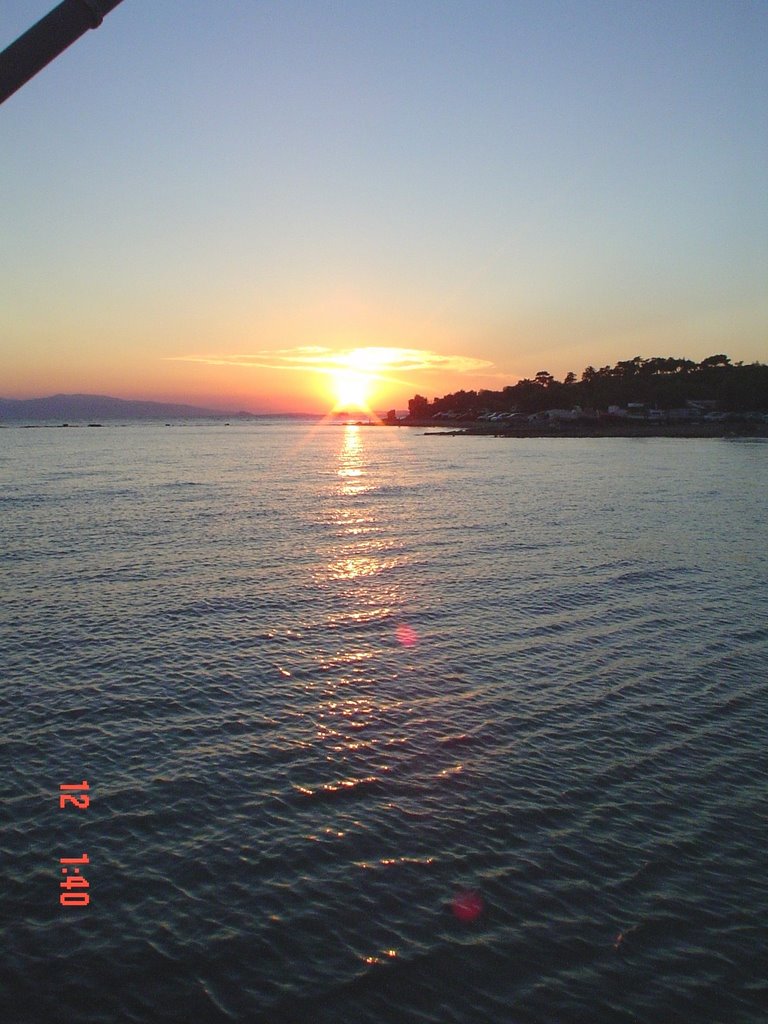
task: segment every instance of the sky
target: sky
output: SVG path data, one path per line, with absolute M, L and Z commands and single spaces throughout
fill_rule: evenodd
M 403 408 L 416 392 L 430 398 L 461 389 L 501 388 L 545 369 L 556 377 L 640 355 L 700 359 L 720 351 L 745 362 L 768 361 L 768 2 L 755 0 L 126 0 L 0 108 L 0 397 L 25 398 L 58 393 L 96 393 L 267 412 L 318 412 L 366 398 L 376 409 Z M 54 7 L 56 0 L 4 0 L 0 7 L 0 49 Z

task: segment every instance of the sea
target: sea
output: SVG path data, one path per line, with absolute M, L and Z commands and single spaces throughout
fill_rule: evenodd
M 1 1019 L 12 1024 L 761 1024 L 768 1020 L 768 441 L 756 439 L 507 438 L 428 435 L 423 431 L 265 418 L 251 421 L 105 424 L 100 428 L 0 429 L 2 823 Z

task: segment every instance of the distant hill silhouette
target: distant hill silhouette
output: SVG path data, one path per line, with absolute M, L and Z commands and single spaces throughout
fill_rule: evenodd
M 182 404 L 117 399 L 109 396 L 76 394 L 70 395 L 58 394 L 49 397 L 24 400 L 0 399 L 0 421 L 49 422 L 72 422 L 107 420 L 183 419 L 213 417 L 224 417 L 237 415 L 219 410 Z

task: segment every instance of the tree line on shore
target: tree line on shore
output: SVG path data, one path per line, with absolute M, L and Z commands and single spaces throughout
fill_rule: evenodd
M 665 410 L 682 407 L 689 401 L 717 401 L 719 409 L 730 412 L 768 411 L 768 364 L 733 362 L 726 354 L 715 354 L 697 363 L 691 360 L 668 357 L 643 358 L 639 356 L 597 369 L 588 365 L 579 378 L 571 371 L 559 382 L 547 370 L 541 370 L 531 379 L 523 379 L 500 390 L 459 391 L 430 401 L 418 394 L 408 402 L 410 417 L 415 419 L 430 418 L 442 412 L 471 417 L 486 413 L 517 412 L 527 414 L 562 408 L 605 410 L 610 406 L 625 406 L 634 403 Z

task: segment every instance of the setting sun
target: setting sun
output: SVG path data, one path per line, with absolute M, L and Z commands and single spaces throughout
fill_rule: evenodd
M 338 409 L 350 409 L 368 411 L 368 404 L 373 385 L 373 380 L 371 376 L 358 372 L 344 369 L 340 369 L 331 373 L 332 384 Z
M 336 359 L 337 365 L 330 373 L 337 411 L 342 409 L 369 412 L 377 383 L 386 380 L 382 373 L 396 364 L 403 350 L 381 347 L 359 347 L 338 355 Z

